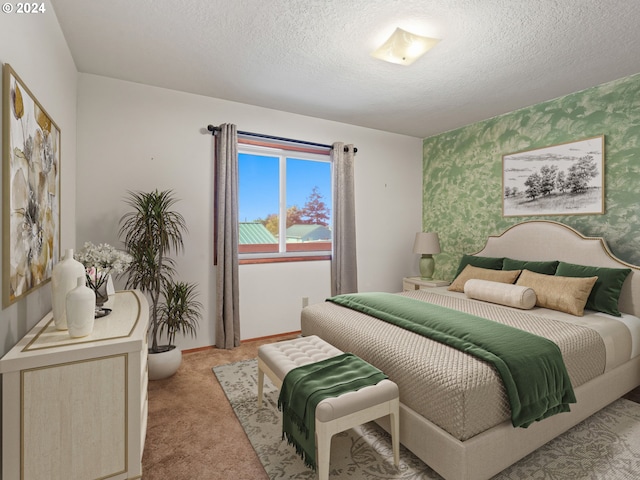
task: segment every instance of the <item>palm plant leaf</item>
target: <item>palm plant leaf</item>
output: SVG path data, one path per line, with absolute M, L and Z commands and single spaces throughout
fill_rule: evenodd
M 184 335 L 190 334 L 191 336 L 195 336 L 198 322 L 201 317 L 202 304 L 196 299 L 197 295 L 197 285 L 183 282 L 169 282 L 164 285 L 163 296 L 163 303 L 159 306 L 160 314 L 160 333 L 166 333 L 170 344 L 173 344 L 176 333 L 180 332 Z
M 149 192 L 128 192 L 128 198 L 124 201 L 133 209 L 120 219 L 119 235 L 126 249 L 132 255 L 133 260 L 126 271 L 127 277 L 126 287 L 139 289 L 150 296 L 151 301 L 152 351 L 157 351 L 159 329 L 161 320 L 159 316 L 160 298 L 165 286 L 171 284 L 175 271 L 175 262 L 169 255 L 173 253 L 180 253 L 184 248 L 183 233 L 188 231 L 183 215 L 171 209 L 177 201 L 172 190 L 160 191 L 156 190 Z

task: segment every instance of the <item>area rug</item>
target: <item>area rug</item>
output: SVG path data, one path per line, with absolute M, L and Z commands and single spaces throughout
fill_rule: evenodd
M 494 477 L 497 480 L 549 479 L 598 480 L 634 480 L 640 478 L 640 404 L 620 399 Z M 314 480 L 316 476 L 295 453 L 295 449 L 282 440 L 281 415 L 277 408 L 277 390 L 265 376 L 263 408 L 257 409 L 257 362 L 253 359 L 212 368 L 270 479 Z M 442 478 L 408 450 L 401 446 L 401 460 L 398 468 L 393 465 L 390 435 L 372 421 L 357 428 L 335 435 L 332 442 L 330 478 L 356 480 L 418 480 Z

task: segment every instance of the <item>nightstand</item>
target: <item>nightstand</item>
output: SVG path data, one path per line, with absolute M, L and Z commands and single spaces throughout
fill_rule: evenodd
M 403 291 L 420 290 L 418 289 L 446 286 L 450 285 L 450 282 L 442 280 L 422 280 L 421 277 L 404 277 L 403 280 Z

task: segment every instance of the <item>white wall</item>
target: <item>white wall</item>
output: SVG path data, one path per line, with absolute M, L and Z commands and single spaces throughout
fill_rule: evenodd
M 26 15 L 0 13 L 0 62 L 10 64 L 17 74 L 60 128 L 61 132 L 61 253 L 75 244 L 76 114 L 77 71 L 50 3 L 45 1 L 46 13 Z M 51 309 L 50 282 L 0 312 L 0 357 L 14 345 Z
M 117 232 L 119 218 L 128 210 L 123 200 L 128 190 L 173 189 L 181 201 L 175 206 L 185 217 L 189 230 L 185 245 L 186 253 L 177 259 L 181 279 L 198 283 L 206 313 L 197 338 L 176 339 L 182 349 L 214 344 L 215 272 L 212 262 L 213 140 L 206 128 L 208 124 L 235 123 L 239 129 L 329 144 L 336 140 L 355 144 L 359 150 L 356 159 L 356 195 L 359 281 L 360 291 L 400 291 L 402 276 L 417 273 L 417 258 L 411 252 L 414 234 L 421 229 L 422 147 L 421 139 L 195 95 L 80 73 L 78 87 L 77 247 L 86 241 L 105 242 L 120 246 Z M 241 337 L 247 339 L 300 330 L 299 315 L 303 296 L 311 302 L 323 301 L 329 294 L 329 262 L 282 263 L 240 266 Z

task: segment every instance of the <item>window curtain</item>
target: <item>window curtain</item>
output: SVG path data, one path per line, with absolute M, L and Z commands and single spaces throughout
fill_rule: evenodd
M 332 295 L 357 292 L 356 232 L 355 223 L 354 167 L 354 147 L 350 144 L 345 146 L 343 142 L 337 142 L 332 145 L 331 158 L 332 162 L 334 191 L 333 196 L 333 253 L 331 263 L 331 291 Z
M 238 258 L 238 172 L 237 127 L 232 124 L 223 124 L 216 135 L 215 165 L 215 259 L 217 264 L 216 273 L 216 313 L 215 326 L 216 344 L 218 348 L 230 349 L 240 345 Z

